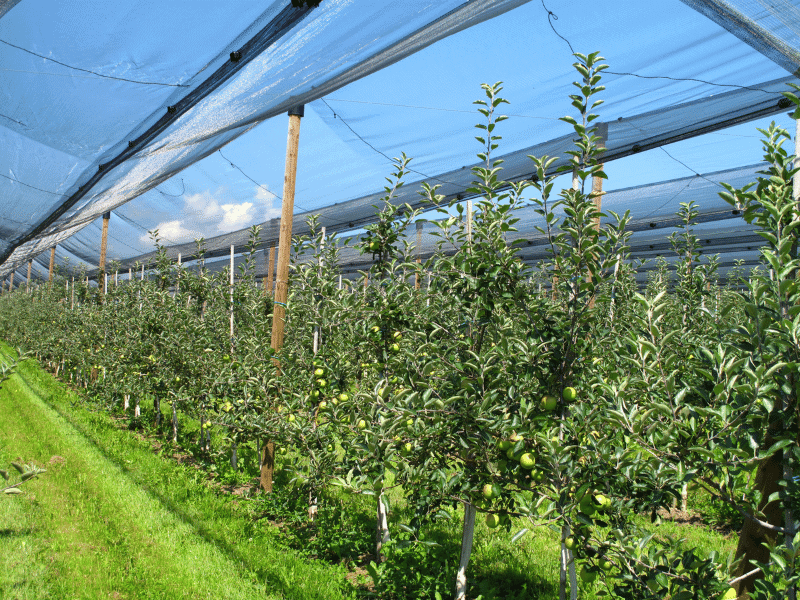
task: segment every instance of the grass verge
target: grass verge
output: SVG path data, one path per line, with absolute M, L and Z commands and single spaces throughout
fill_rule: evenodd
M 13 598 L 221 599 L 279 598 L 326 599 L 351 597 L 344 568 L 308 560 L 282 546 L 274 528 L 254 522 L 231 498 L 203 484 L 203 476 L 196 469 L 168 462 L 153 454 L 149 444 L 115 427 L 108 416 L 87 411 L 76 403 L 78 399 L 31 361 L 26 361 L 0 391 L 0 457 L 5 461 L 18 457 L 49 469 L 46 475 L 28 485 L 25 497 L 0 498 L 0 537 L 4 540 L 1 564 L 0 597 Z M 11 351 L 4 345 L 1 349 L 7 356 Z

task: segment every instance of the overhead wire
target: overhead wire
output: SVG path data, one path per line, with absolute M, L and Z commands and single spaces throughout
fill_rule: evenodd
M 370 143 L 354 130 L 340 114 L 338 115 L 334 110 L 327 102 L 324 97 L 319 99 L 330 109 L 334 116 L 334 118 L 338 118 L 355 136 L 375 152 L 387 159 L 390 163 L 394 164 L 396 161 Z M 423 176 L 427 179 L 438 181 L 452 185 L 459 185 L 434 176 L 428 175 L 420 171 L 411 168 L 407 168 L 408 172 L 413 172 Z
M 757 88 L 753 88 L 745 86 L 722 84 L 717 84 L 699 79 L 689 78 L 677 78 L 666 76 L 643 76 L 631 73 L 622 73 L 616 72 L 615 75 L 628 75 L 650 79 L 668 79 L 676 81 L 693 81 L 705 83 L 709 85 L 717 85 L 725 87 L 733 87 L 761 91 L 765 93 L 776 93 Z M 558 32 L 553 23 L 554 20 L 558 20 L 558 16 L 546 7 L 543 0 L 540 1 L 547 14 L 548 22 L 554 33 L 568 45 L 573 55 L 575 54 L 573 47 L 569 40 Z M 722 187 L 718 182 L 714 182 L 708 179 L 696 170 L 690 167 L 685 163 L 674 156 L 662 146 L 657 147 L 674 161 L 680 164 L 697 176 L 702 178 L 717 186 Z M 642 133 L 646 133 L 643 129 L 628 121 L 626 123 L 637 129 Z M 606 69 L 604 73 L 613 73 Z
M 139 81 L 130 79 L 107 75 L 102 74 L 91 70 L 73 66 L 49 57 L 37 53 L 4 40 L 0 39 L 1 43 L 37 57 L 60 65 L 70 69 L 91 74 L 97 77 L 143 85 L 147 85 L 171 87 L 179 87 L 184 88 L 189 86 L 185 84 L 178 84 L 158 82 Z
M 635 73 L 625 72 L 617 72 L 606 69 L 604 73 L 613 74 L 619 76 L 630 76 L 645 79 L 663 79 L 675 81 L 689 81 L 701 83 L 712 86 L 751 90 L 752 91 L 758 91 L 772 95 L 781 95 L 781 92 L 774 92 L 755 87 L 733 84 L 727 84 L 717 83 L 697 78 L 683 78 L 661 75 L 643 75 Z M 543 0 L 541 0 L 541 4 L 547 13 L 548 23 L 554 33 L 568 45 L 572 54 L 575 54 L 574 48 L 568 39 L 556 30 L 553 21 L 558 21 L 558 16 L 552 11 L 548 9 Z

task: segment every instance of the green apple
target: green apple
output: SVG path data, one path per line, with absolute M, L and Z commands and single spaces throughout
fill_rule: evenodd
M 498 442 L 498 449 L 504 452 L 508 451 L 512 446 L 512 442 L 508 440 L 500 440 L 502 441 Z
M 403 336 L 401 331 L 395 331 L 393 335 L 393 338 L 396 340 L 401 340 Z
M 414 421 L 412 418 L 408 418 L 406 422 L 406 426 L 410 428 L 413 427 L 414 423 Z
M 314 372 L 314 376 L 318 378 L 322 378 L 324 376 L 325 372 L 326 371 L 322 368 L 316 368 Z
M 293 414 L 291 414 L 287 417 L 287 421 L 291 423 L 295 422 L 296 418 Z
M 606 559 L 602 559 L 599 563 L 600 568 L 605 571 L 609 571 L 612 567 L 613 566 L 612 562 Z
M 317 386 L 321 388 L 323 388 L 327 386 L 327 381 L 324 379 L 318 379 L 316 382 Z
M 541 409 L 548 412 L 551 412 L 555 410 L 557 405 L 557 400 L 554 396 L 547 395 L 542 398 L 540 404 Z
M 406 456 L 410 455 L 413 449 L 413 446 L 411 442 L 406 442 L 403 446 L 401 450 L 401 455 Z
M 346 393 L 342 393 L 338 396 L 338 400 L 342 402 L 347 402 L 349 399 L 349 395 Z
M 594 495 L 594 500 L 598 510 L 602 511 L 606 511 L 611 507 L 612 501 L 611 499 L 601 494 Z
M 730 587 L 721 598 L 721 600 L 736 600 L 737 596 L 736 590 L 732 587 Z
M 327 402 L 323 400 L 319 404 L 319 410 L 325 410 L 327 407 Z
M 377 240 L 372 240 L 369 245 L 369 247 L 370 251 L 374 252 L 378 252 L 380 249 L 380 242 Z
M 577 545 L 576 540 L 572 537 L 567 537 L 564 541 L 565 547 L 569 550 L 573 550 L 575 549 Z
M 362 419 L 358 421 L 357 426 L 358 429 L 362 430 L 366 429 L 367 425 L 366 421 L 363 419 Z
M 488 483 L 483 486 L 482 490 L 482 494 L 484 498 L 490 500 L 494 497 L 493 494 L 493 485 Z
M 535 466 L 535 457 L 530 453 L 523 453 L 519 459 L 520 465 L 523 469 L 530 470 Z
M 594 582 L 598 574 L 585 566 L 581 568 L 580 575 L 581 580 L 585 583 L 590 583 Z
M 497 528 L 499 525 L 501 520 L 499 515 L 491 513 L 486 515 L 485 522 L 488 528 L 493 529 Z
M 579 502 L 579 507 L 580 511 L 587 515 L 591 515 L 595 512 L 596 508 L 591 494 L 587 493 Z
M 563 391 L 562 396 L 564 400 L 569 401 L 574 401 L 577 396 L 577 390 L 573 387 L 566 387 Z

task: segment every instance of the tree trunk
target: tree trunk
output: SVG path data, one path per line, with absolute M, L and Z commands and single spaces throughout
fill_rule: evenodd
M 475 506 L 468 501 L 465 506 L 461 551 L 458 571 L 456 581 L 455 600 L 466 600 L 467 582 L 466 571 L 470 557 L 473 543 L 476 512 Z
M 390 540 L 390 535 L 388 525 L 388 509 L 386 505 L 386 501 L 383 491 L 377 496 L 377 516 L 376 539 L 376 553 L 375 551 L 376 562 L 380 564 L 384 559 L 382 552 L 382 546 Z
M 177 400 L 172 400 L 172 439 L 175 444 L 179 443 L 178 442 L 178 421 L 177 404 Z
M 261 467 L 260 471 L 261 475 L 260 480 L 263 491 L 270 494 L 273 490 L 274 461 L 275 455 L 275 443 L 267 441 L 264 445 L 262 450 Z
M 161 412 L 160 399 L 155 395 L 153 401 L 153 405 L 155 416 L 155 420 L 154 422 L 156 429 L 160 429 L 162 416 Z
M 745 519 L 743 526 L 740 533 L 736 553 L 736 558 L 743 557 L 733 576 L 738 577 L 752 570 L 756 562 L 767 563 L 770 559 L 769 550 L 762 545 L 766 541 L 774 541 L 775 534 L 766 530 L 749 519 Z M 758 507 L 764 514 L 768 523 L 778 526 L 782 524 L 783 515 L 780 502 L 777 501 L 767 504 L 768 497 L 779 490 L 778 483 L 783 476 L 782 453 L 778 451 L 759 465 L 756 477 L 755 486 L 761 493 L 762 500 Z M 756 579 L 762 578 L 763 574 L 759 572 L 735 584 L 735 588 L 738 596 L 740 597 L 753 591 Z M 772 444 L 767 440 L 767 446 Z
M 318 513 L 318 499 L 314 492 L 316 491 L 313 488 L 309 490 L 308 509 L 308 518 L 310 522 L 314 522 Z

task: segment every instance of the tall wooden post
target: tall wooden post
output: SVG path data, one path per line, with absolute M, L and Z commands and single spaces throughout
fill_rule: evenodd
M 288 111 L 289 120 L 282 207 L 278 248 L 278 259 L 271 343 L 272 350 L 278 351 L 283 345 L 286 308 L 285 307 L 288 296 L 288 280 L 296 174 L 301 119 L 304 115 L 304 106 L 300 105 Z M 274 442 L 266 442 L 264 447 L 261 465 L 261 485 L 265 492 L 271 492 L 274 467 Z
M 105 266 L 107 249 L 107 239 L 110 216 L 111 212 L 105 212 L 102 217 L 102 227 L 101 242 L 98 272 L 98 277 L 102 277 L 102 284 L 103 293 L 105 294 L 107 290 L 106 289 Z M 100 279 L 97 280 L 100 284 Z
M 267 276 L 265 280 L 265 287 L 266 291 L 269 295 L 274 296 L 274 283 L 275 261 L 275 247 L 273 243 L 269 250 L 268 269 Z
M 13 291 L 13 285 L 14 281 L 15 273 L 13 270 L 10 275 L 9 292 Z
M 285 306 L 288 296 L 288 280 L 296 174 L 300 126 L 301 120 L 304 114 L 304 105 L 289 110 L 289 122 L 284 183 L 282 209 L 278 249 L 278 258 L 275 297 L 276 304 L 273 314 L 273 320 L 271 344 L 272 348 L 277 351 L 282 347 L 284 336 L 285 314 Z
M 32 260 L 29 260 L 28 265 L 26 283 L 26 292 L 29 292 L 30 288 L 30 283 L 32 267 Z
M 49 268 L 48 283 L 52 283 L 53 279 L 55 258 L 56 246 L 51 247 L 50 259 Z

